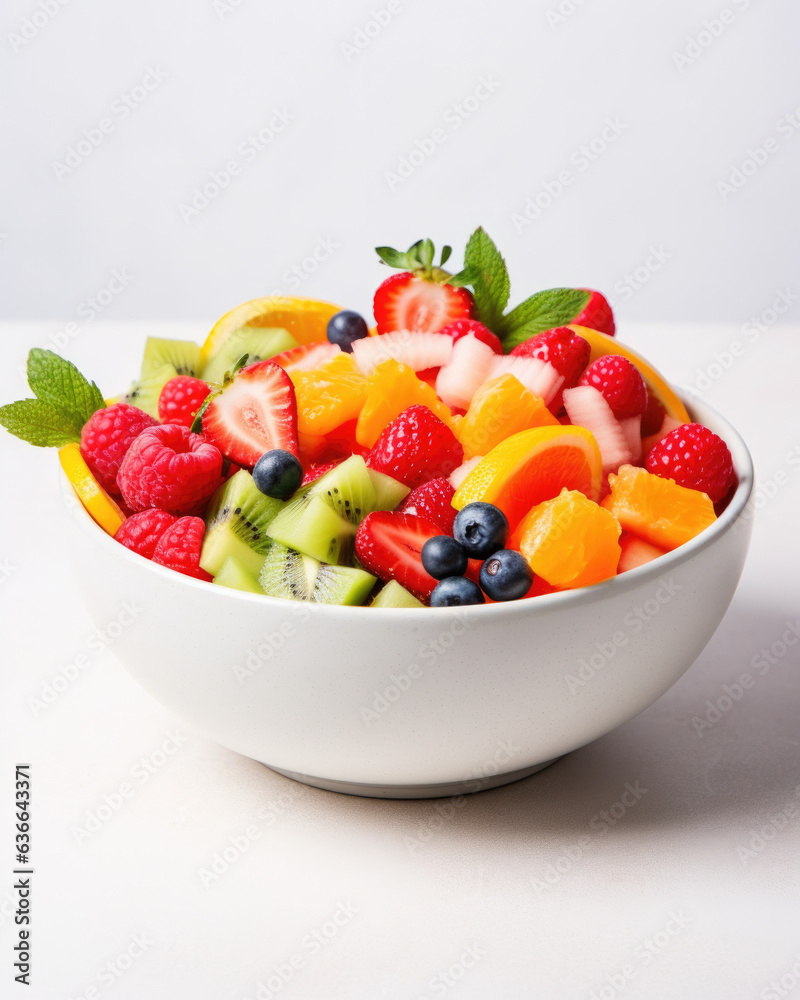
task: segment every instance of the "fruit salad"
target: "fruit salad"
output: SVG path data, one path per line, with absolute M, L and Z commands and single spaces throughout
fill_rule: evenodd
M 85 508 L 103 530 L 138 556 L 209 584 L 273 598 L 342 605 L 412 608 L 507 602 L 590 586 L 659 558 L 712 525 L 738 482 L 729 449 L 713 431 L 692 421 L 682 402 L 656 370 L 617 339 L 612 309 L 599 291 L 563 288 L 534 293 L 509 311 L 510 283 L 504 259 L 484 230 L 479 228 L 468 240 L 461 272 L 444 270 L 452 251 L 446 246 L 437 265 L 431 240 L 421 240 L 405 252 L 377 247 L 380 259 L 395 271 L 374 292 L 374 326 L 353 310 L 301 298 L 254 299 L 227 313 L 202 344 L 155 338 L 147 340 L 140 376 L 125 395 L 109 400 L 69 362 L 46 350 L 30 351 L 27 377 L 35 397 L 0 407 L 0 424 L 34 445 L 58 447 L 61 465 Z

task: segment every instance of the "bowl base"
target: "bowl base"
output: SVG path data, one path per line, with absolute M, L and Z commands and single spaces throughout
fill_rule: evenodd
M 322 778 L 283 769 L 267 764 L 270 769 L 282 775 L 304 784 L 326 790 L 356 796 L 389 799 L 424 799 L 455 796 L 470 794 L 497 787 L 523 779 L 546 768 L 562 757 L 558 757 L 529 767 L 485 777 L 481 779 L 475 778 L 463 781 L 409 785 L 388 785 L 352 782 L 334 779 Z

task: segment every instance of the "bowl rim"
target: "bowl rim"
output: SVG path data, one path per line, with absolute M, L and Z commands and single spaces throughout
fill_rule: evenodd
M 714 544 L 738 522 L 748 505 L 754 489 L 754 470 L 752 457 L 742 437 L 729 421 L 691 389 L 682 386 L 679 392 L 693 420 L 706 424 L 708 416 L 731 451 L 739 483 L 727 507 L 715 522 L 692 539 L 653 561 L 597 584 L 538 596 L 534 599 L 455 607 L 382 608 L 304 603 L 310 614 L 325 618 L 330 615 L 356 620 L 368 611 L 376 623 L 375 614 L 388 615 L 387 621 L 431 621 L 431 614 L 456 619 L 479 617 L 488 621 L 511 617 L 543 615 L 552 610 L 593 603 L 635 589 L 648 582 L 660 580 L 671 571 Z M 177 575 L 184 585 L 207 593 L 213 587 L 221 601 L 245 602 L 264 609 L 266 601 L 273 608 L 285 608 L 285 599 L 256 594 L 219 586 L 179 574 L 148 559 L 119 544 L 94 521 L 77 497 L 63 470 L 59 469 L 61 487 L 68 509 L 95 538 L 118 556 L 175 584 Z

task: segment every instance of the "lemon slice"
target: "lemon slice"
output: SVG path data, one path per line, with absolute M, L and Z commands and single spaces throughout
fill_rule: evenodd
M 75 442 L 60 448 L 59 455 L 61 465 L 82 504 L 98 525 L 110 535 L 114 535 L 126 518 L 117 504 L 95 478 L 81 454 L 79 445 Z

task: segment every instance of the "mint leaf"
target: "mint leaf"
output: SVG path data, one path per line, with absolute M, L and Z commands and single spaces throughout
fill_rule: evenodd
M 16 436 L 33 445 L 44 447 L 60 447 L 72 442 L 79 442 L 83 423 L 73 416 L 68 415 L 41 399 L 28 399 L 0 406 L 0 423 Z
M 105 400 L 94 382 L 90 383 L 73 364 L 50 351 L 34 348 L 29 352 L 27 371 L 30 388 L 39 399 L 79 424 L 79 429 L 89 419 L 94 412 L 105 407 Z
M 551 328 L 568 324 L 584 309 L 589 300 L 590 293 L 579 289 L 558 288 L 539 292 L 531 296 L 517 306 L 503 318 L 499 328 L 495 331 L 500 337 L 506 352 L 533 336 Z
M 479 319 L 491 330 L 496 330 L 502 326 L 504 311 L 508 302 L 510 291 L 510 281 L 505 261 L 494 243 L 481 226 L 469 237 L 464 256 L 465 270 L 469 275 Z M 464 271 L 458 277 L 464 282 Z

